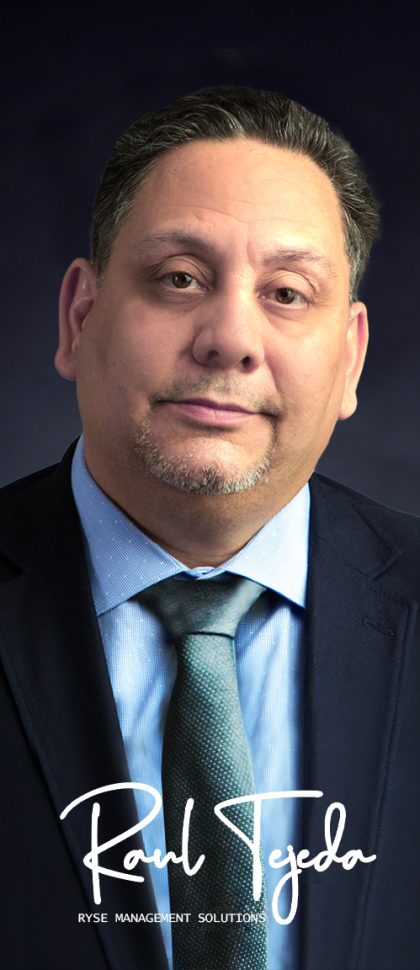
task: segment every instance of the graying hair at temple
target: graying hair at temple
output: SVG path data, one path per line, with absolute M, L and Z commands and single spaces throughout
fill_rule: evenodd
M 238 86 L 220 85 L 192 93 L 157 111 L 147 113 L 131 125 L 115 144 L 104 171 L 94 204 L 91 234 L 91 257 L 100 283 L 105 271 L 115 237 L 128 214 L 137 191 L 158 157 L 164 152 L 193 141 L 206 139 L 222 141 L 234 138 L 254 138 L 262 142 L 308 156 L 326 173 L 334 187 L 341 207 L 346 248 L 350 266 L 350 295 L 354 299 L 373 243 L 379 232 L 379 208 L 362 169 L 358 156 L 344 138 L 332 130 L 326 120 L 281 93 Z

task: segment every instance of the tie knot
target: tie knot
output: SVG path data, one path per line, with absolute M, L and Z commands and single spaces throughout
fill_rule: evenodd
M 234 638 L 240 621 L 263 592 L 265 587 L 248 579 L 225 573 L 220 578 L 209 580 L 198 580 L 173 577 L 162 581 L 144 590 L 140 595 L 141 601 L 160 618 L 169 634 L 176 640 L 193 633 L 209 633 L 222 635 Z

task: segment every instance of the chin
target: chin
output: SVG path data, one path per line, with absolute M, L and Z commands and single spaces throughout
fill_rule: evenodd
M 256 488 L 266 480 L 271 467 L 272 449 L 251 466 L 240 468 L 237 464 L 224 462 L 208 455 L 200 461 L 197 455 L 167 455 L 143 432 L 136 436 L 135 447 L 136 461 L 141 463 L 155 478 L 176 489 L 187 492 L 204 495 L 229 495 Z

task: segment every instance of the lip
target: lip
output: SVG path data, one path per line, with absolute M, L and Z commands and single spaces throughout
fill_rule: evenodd
M 192 420 L 198 423 L 209 425 L 232 425 L 248 420 L 261 412 L 249 410 L 239 403 L 233 402 L 216 401 L 211 399 L 203 398 L 189 398 L 180 400 L 171 400 L 163 402 L 183 416 Z

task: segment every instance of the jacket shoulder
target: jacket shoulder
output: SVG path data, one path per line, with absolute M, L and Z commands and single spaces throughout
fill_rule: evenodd
M 316 473 L 312 476 L 311 485 L 317 491 L 323 492 L 326 499 L 332 501 L 342 498 L 343 504 L 349 503 L 362 514 L 370 515 L 379 522 L 387 523 L 391 526 L 405 530 L 420 530 L 420 516 L 390 507 L 376 500 L 341 483 L 320 474 Z
M 347 486 L 315 473 L 310 480 L 310 485 L 314 508 L 322 510 L 322 523 L 333 523 L 333 529 L 340 532 L 343 525 L 347 522 L 347 529 L 353 531 L 357 520 L 363 520 L 365 524 L 383 543 L 399 552 L 403 562 L 408 565 L 410 573 L 414 571 L 417 577 L 417 587 L 420 570 L 420 517 L 406 512 L 389 507 Z
M 57 463 L 23 477 L 0 488 L 0 521 L 4 521 L 14 511 L 16 507 L 25 496 L 36 490 L 38 485 L 51 477 L 58 467 Z
M 78 518 L 71 487 L 71 465 L 76 442 L 74 442 L 59 463 L 29 475 L 0 489 L 0 560 L 7 563 L 11 562 L 24 568 L 40 562 L 51 546 L 58 543 L 64 548 L 72 541 L 72 536 L 79 530 Z

